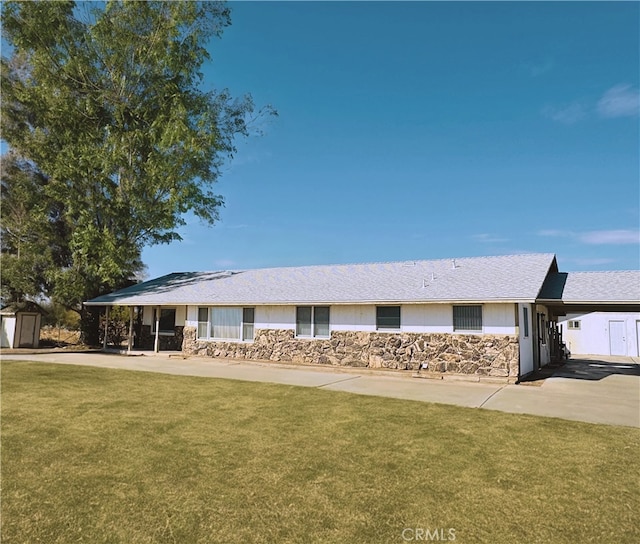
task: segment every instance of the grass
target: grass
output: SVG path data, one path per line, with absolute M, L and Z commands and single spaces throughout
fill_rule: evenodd
M 526 543 L 545 542 L 640 542 L 640 430 L 356 395 L 305 388 L 82 367 L 2 361 L 2 543 L 12 543 L 290 543 L 400 543 L 454 535 L 456 542 Z

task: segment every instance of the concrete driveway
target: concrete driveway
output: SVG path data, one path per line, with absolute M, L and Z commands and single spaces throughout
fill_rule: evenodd
M 589 422 L 640 427 L 640 360 L 629 357 L 610 357 L 578 355 L 556 370 L 540 387 L 521 385 L 507 387 L 486 402 L 483 408 L 519 413 L 529 413 Z
M 398 372 L 381 372 L 351 368 L 319 367 L 198 358 L 181 359 L 164 355 L 131 357 L 95 352 L 87 353 L 58 352 L 31 354 L 2 354 L 3 359 L 22 360 L 174 374 L 275 383 L 426 402 L 432 402 L 507 412 L 547 416 L 594 423 L 640 427 L 640 361 L 632 358 L 607 358 L 581 357 L 573 359 L 559 369 L 540 386 L 466 382 L 467 381 L 418 379 Z

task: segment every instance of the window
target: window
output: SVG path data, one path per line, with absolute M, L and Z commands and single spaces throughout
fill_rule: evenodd
M 198 338 L 207 338 L 208 324 L 208 320 L 209 312 L 208 308 L 200 307 L 198 310 L 198 329 L 197 334 Z
M 255 308 L 243 308 L 243 321 L 242 340 L 247 341 L 252 341 L 254 338 L 254 324 Z
M 400 306 L 378 306 L 376 309 L 376 330 L 399 330 L 401 327 Z
M 254 308 L 228 307 L 200 307 L 198 310 L 198 327 L 197 334 L 199 339 L 213 340 L 246 341 L 252 341 L 254 338 Z
M 241 338 L 240 334 L 242 315 L 242 308 L 234 307 L 213 307 L 211 310 L 211 318 L 210 337 L 214 339 L 229 340 L 238 340 Z
M 453 306 L 453 327 L 454 331 L 482 331 L 482 306 L 476 305 L 471 306 Z
M 581 329 L 581 322 L 578 320 L 571 320 L 569 321 L 568 322 L 568 329 L 579 330 Z
M 175 335 L 175 320 L 176 312 L 175 308 L 167 309 L 160 309 L 159 330 L 159 334 L 170 335 Z M 154 308 L 153 313 L 152 329 L 152 333 L 155 334 L 156 332 L 157 313 L 157 309 Z
M 330 310 L 328 306 L 300 306 L 296 308 L 296 336 L 303 337 L 323 337 L 328 338 L 330 335 Z
M 523 334 L 525 338 L 529 338 L 529 326 L 528 309 L 527 307 L 523 307 Z

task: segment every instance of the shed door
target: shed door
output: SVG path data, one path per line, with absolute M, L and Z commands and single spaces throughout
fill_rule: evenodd
M 626 355 L 626 350 L 625 325 L 624 321 L 609 321 L 609 323 L 610 355 Z
M 34 346 L 36 319 L 36 315 L 21 315 L 21 319 L 20 334 L 19 340 L 18 347 L 32 347 Z

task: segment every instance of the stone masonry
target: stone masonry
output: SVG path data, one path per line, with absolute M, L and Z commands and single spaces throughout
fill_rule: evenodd
M 294 330 L 256 329 L 254 342 L 224 342 L 197 340 L 195 327 L 185 327 L 182 349 L 187 354 L 224 358 L 335 365 L 344 366 L 428 371 L 432 373 L 444 373 L 513 378 L 518 378 L 519 345 L 517 337 L 512 335 L 479 335 L 432 333 L 395 333 L 332 331 L 330 339 L 311 339 L 295 338 Z

